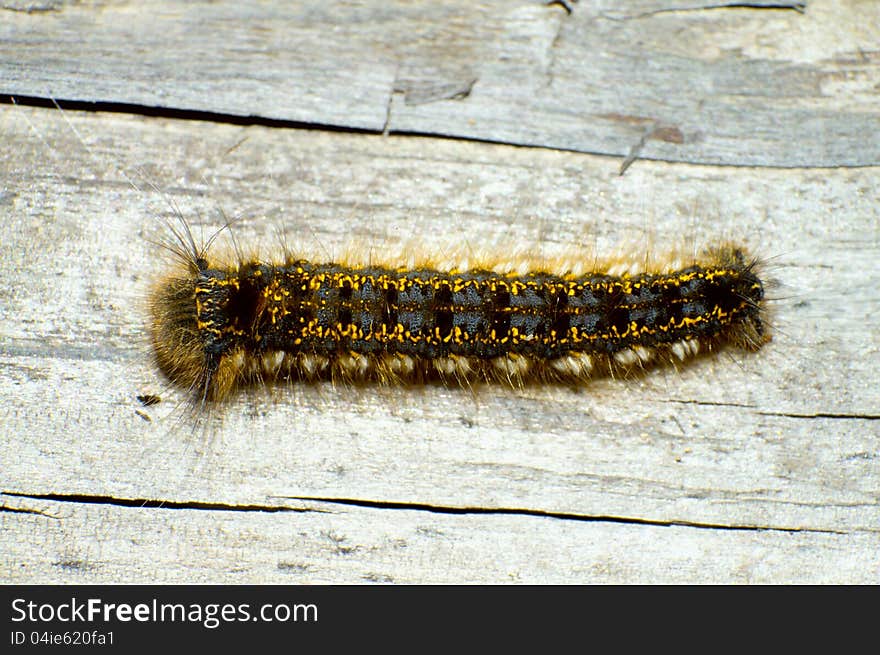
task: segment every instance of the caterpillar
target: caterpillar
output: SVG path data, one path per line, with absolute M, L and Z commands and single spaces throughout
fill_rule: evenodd
M 178 267 L 155 283 L 150 295 L 150 338 L 156 365 L 173 384 L 189 390 L 199 402 L 224 401 L 238 387 L 270 381 L 310 381 L 336 378 L 351 382 L 421 383 L 435 380 L 445 383 L 552 381 L 583 381 L 593 376 L 643 370 L 659 364 L 673 364 L 726 345 L 757 351 L 769 338 L 763 284 L 757 273 L 759 263 L 741 246 L 727 243 L 708 249 L 688 263 L 635 267 L 618 263 L 547 266 L 528 260 L 479 266 L 406 266 L 389 262 L 347 263 L 314 261 L 287 255 L 280 259 L 214 257 L 210 251 L 214 237 L 200 248 L 185 223 L 181 229 L 171 227 L 173 238 L 161 244 L 176 256 Z

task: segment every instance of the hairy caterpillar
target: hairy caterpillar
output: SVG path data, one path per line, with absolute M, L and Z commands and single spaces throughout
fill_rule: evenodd
M 231 262 L 211 255 L 209 244 L 199 248 L 185 223 L 182 229 L 171 228 L 175 241 L 163 244 L 178 257 L 181 268 L 160 280 L 152 290 L 150 335 L 156 364 L 174 384 L 187 388 L 202 402 L 222 400 L 241 385 L 278 380 L 342 379 L 347 381 L 420 382 L 435 380 L 464 384 L 475 381 L 519 383 L 525 380 L 575 380 L 673 362 L 727 345 L 756 350 L 768 340 L 763 284 L 756 272 L 756 262 L 741 247 L 728 243 L 710 249 L 690 262 L 633 268 L 610 264 L 543 266 L 529 260 L 445 269 L 427 263 L 411 267 L 388 262 L 353 263 L 315 262 L 286 255 L 281 261 L 239 258 Z
M 190 390 L 197 400 L 223 400 L 238 386 L 272 380 L 342 379 L 348 381 L 419 382 L 437 379 L 451 383 L 581 380 L 598 375 L 637 372 L 653 365 L 676 362 L 727 345 L 757 349 L 768 339 L 762 282 L 755 263 L 741 246 L 721 244 L 689 258 L 671 254 L 662 263 L 633 265 L 619 261 L 590 264 L 590 259 L 542 262 L 529 257 L 458 267 L 429 262 L 404 268 L 398 261 L 331 263 L 287 257 L 266 259 L 218 256 L 209 246 L 198 247 L 182 220 L 169 247 L 179 258 L 179 267 L 152 288 L 149 332 L 155 361 L 172 383 Z

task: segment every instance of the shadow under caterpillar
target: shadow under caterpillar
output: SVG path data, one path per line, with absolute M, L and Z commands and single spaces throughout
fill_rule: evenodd
M 180 229 L 172 227 L 173 240 L 162 244 L 176 255 L 180 267 L 156 283 L 150 295 L 150 335 L 156 364 L 172 383 L 188 389 L 199 402 L 222 401 L 239 386 L 271 381 L 345 380 L 349 382 L 418 383 L 436 380 L 447 383 L 549 381 L 583 381 L 595 375 L 623 373 L 676 362 L 728 345 L 755 351 L 769 340 L 763 284 L 757 273 L 757 261 L 733 243 L 712 247 L 687 262 L 671 257 L 655 264 L 556 262 L 554 266 L 527 259 L 459 268 L 424 265 L 322 263 L 286 256 L 280 261 L 211 256 L 212 239 L 199 248 L 185 222 Z

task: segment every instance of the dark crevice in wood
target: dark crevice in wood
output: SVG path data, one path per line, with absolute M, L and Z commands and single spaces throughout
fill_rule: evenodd
M 838 413 L 822 412 L 803 414 L 799 413 L 779 412 L 762 412 L 757 413 L 764 416 L 773 416 L 800 419 L 831 419 L 854 420 L 880 420 L 880 415 L 874 414 L 850 413 Z
M 11 96 L 1 95 L 0 104 L 9 104 L 69 111 L 100 112 L 189 121 L 196 121 L 243 126 L 255 126 L 294 129 L 304 129 L 357 134 L 379 134 L 376 130 L 340 126 L 330 124 L 314 123 L 268 118 L 251 115 L 247 116 L 209 111 L 149 106 L 131 103 L 76 100 L 17 95 Z
M 253 116 L 244 116 L 214 112 L 156 107 L 127 103 L 73 100 L 16 95 L 0 95 L 0 105 L 8 104 L 67 111 L 100 112 L 188 121 L 195 121 L 244 126 L 253 126 L 368 135 L 390 135 L 413 138 L 431 138 L 525 148 L 542 148 L 602 156 L 619 156 L 614 153 L 537 145 L 528 145 L 509 141 L 488 139 L 454 134 L 395 130 L 392 125 L 391 105 L 394 96 L 401 92 L 396 91 L 389 95 L 385 122 L 381 130 L 347 127 L 329 124 L 302 122 Z
M 418 503 L 382 501 L 362 499 L 302 496 L 283 496 L 282 498 L 307 502 L 315 502 L 368 508 L 427 512 L 440 514 L 463 515 L 508 515 L 558 519 L 582 522 L 594 522 L 652 526 L 659 527 L 683 527 L 714 530 L 762 532 L 769 531 L 795 533 L 848 534 L 847 532 L 828 529 L 797 527 L 736 524 L 721 524 L 681 520 L 664 520 L 606 515 L 590 515 L 522 508 L 495 508 L 446 506 Z
M 738 9 L 766 10 L 775 11 L 794 11 L 802 14 L 806 12 L 807 2 L 795 2 L 766 4 L 758 2 L 731 2 L 707 3 L 706 5 L 690 7 L 670 7 L 646 12 L 632 16 L 616 17 L 616 20 L 637 19 L 672 13 L 688 13 L 717 10 Z
M 763 416 L 768 416 L 801 419 L 831 419 L 854 420 L 880 420 L 880 414 L 854 413 L 817 412 L 813 413 L 778 412 L 768 411 L 758 411 L 757 414 Z M 726 407 L 736 408 L 757 409 L 757 405 L 727 402 L 692 400 L 669 399 L 664 402 L 680 404 L 687 404 L 701 406 Z
M 540 143 L 524 143 L 509 139 L 501 139 L 459 134 L 443 131 L 396 130 L 393 125 L 392 107 L 393 97 L 401 92 L 395 91 L 388 95 L 385 120 L 381 129 L 356 128 L 326 123 L 308 122 L 196 110 L 148 106 L 131 103 L 75 100 L 19 95 L 0 95 L 0 105 L 9 104 L 69 111 L 100 112 L 188 121 L 195 121 L 242 126 L 247 127 L 252 126 L 349 134 L 375 135 L 438 139 L 530 149 L 538 148 L 560 152 L 571 152 L 617 159 L 624 158 L 618 174 L 624 173 L 635 160 L 704 164 L 708 161 L 658 157 L 654 155 L 641 156 L 640 140 L 625 153 L 611 148 L 570 147 Z M 714 166 L 726 168 L 746 168 L 763 167 L 783 170 L 805 168 L 801 163 L 777 163 L 771 164 L 732 162 L 728 163 L 708 162 Z M 648 134 L 645 140 L 653 138 L 672 143 L 681 143 L 678 127 L 660 126 Z M 875 162 L 867 163 L 836 163 L 834 167 L 855 169 L 873 167 Z M 828 166 L 821 165 L 814 168 L 824 168 Z
M 546 3 L 546 7 L 559 7 L 564 10 L 566 14 L 571 15 L 574 10 L 574 6 L 579 0 L 551 0 Z
M 104 495 L 68 494 L 32 494 L 7 491 L 2 491 L 2 495 L 13 497 L 60 502 L 105 505 L 143 509 L 173 509 L 215 511 L 275 513 L 284 512 L 311 512 L 326 513 L 321 510 L 267 505 L 240 505 L 192 501 L 174 501 L 138 498 L 120 498 Z
M 14 513 L 29 514 L 36 515 L 57 520 L 59 517 L 52 515 L 40 510 L 28 508 L 24 508 L 12 507 L 4 505 L 0 505 L 0 512 Z
M 849 534 L 845 531 L 814 528 L 760 525 L 710 523 L 684 520 L 665 520 L 608 515 L 590 515 L 522 508 L 496 508 L 447 506 L 418 503 L 383 501 L 363 499 L 302 496 L 279 496 L 278 498 L 308 502 L 316 502 L 365 508 L 416 511 L 454 515 L 510 515 L 587 522 L 611 523 L 660 527 L 677 527 L 729 531 L 840 534 Z M 173 501 L 137 498 L 119 498 L 103 495 L 69 494 L 33 494 L 5 491 L 0 494 L 12 497 L 58 502 L 103 505 L 141 509 L 158 509 L 273 513 L 288 512 L 304 512 L 330 513 L 325 510 L 267 505 L 238 505 L 192 501 Z M 0 506 L 0 511 L 37 514 L 51 518 L 58 518 L 38 510 Z
M 673 399 L 669 399 L 664 401 L 669 403 L 684 404 L 703 406 L 727 407 L 740 408 L 756 409 L 757 405 L 740 403 L 713 401 L 691 400 Z
M 798 13 L 805 13 L 807 5 L 806 1 L 801 2 L 794 2 L 767 4 L 752 2 L 753 3 L 745 2 L 719 3 L 700 8 L 701 9 L 745 9 L 768 10 L 792 10 Z

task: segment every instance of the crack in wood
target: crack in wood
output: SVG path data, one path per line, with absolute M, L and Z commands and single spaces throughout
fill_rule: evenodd
M 567 15 L 571 15 L 574 10 L 574 6 L 579 0 L 551 0 L 544 6 L 551 7 L 559 7 L 563 9 Z
M 636 20 L 665 14 L 684 13 L 732 9 L 744 9 L 778 11 L 794 11 L 801 14 L 806 13 L 807 1 L 799 2 L 729 2 L 709 3 L 701 5 L 669 7 L 647 11 L 641 13 L 628 15 L 616 15 L 610 12 L 602 12 L 601 17 L 616 21 Z
M 386 105 L 386 113 L 384 123 L 381 132 L 382 136 L 388 136 L 391 131 L 391 125 L 394 100 L 396 96 L 403 96 L 405 99 L 405 91 L 394 87 L 388 97 Z
M 0 105 L 8 104 L 49 109 L 58 108 L 65 111 L 80 111 L 92 113 L 106 113 L 186 121 L 196 121 L 247 127 L 251 126 L 323 131 L 356 134 L 380 134 L 376 129 L 343 126 L 332 124 L 263 117 L 258 115 L 247 115 L 191 109 L 186 109 L 130 103 L 106 101 L 92 101 L 77 99 L 49 98 L 17 95 L 0 95 Z
M 40 510 L 30 508 L 12 507 L 5 505 L 0 505 L 0 512 L 14 513 L 29 514 L 36 515 L 56 520 L 61 518 L 45 512 Z
M 662 402 L 670 403 L 696 405 L 699 406 L 726 407 L 755 409 L 758 407 L 753 404 L 747 404 L 730 402 L 695 400 L 671 399 L 667 399 Z
M 275 498 L 376 509 L 415 511 L 454 515 L 511 515 L 585 522 L 611 523 L 660 527 L 677 527 L 729 531 L 804 533 L 812 533 L 846 535 L 850 532 L 830 529 L 752 524 L 727 524 L 671 519 L 667 520 L 625 516 L 580 514 L 525 508 L 458 506 L 447 506 L 422 503 L 383 501 L 366 499 L 302 496 L 275 496 Z M 127 499 L 101 495 L 71 494 L 35 494 L 7 491 L 2 491 L 0 495 L 37 500 L 72 503 L 106 505 L 142 509 L 184 509 L 204 511 L 259 512 L 264 513 L 296 512 L 333 513 L 328 510 L 270 505 L 240 505 L 194 501 L 176 501 L 136 498 Z M 0 506 L 0 511 L 36 514 L 55 519 L 60 518 L 39 510 Z
M 300 512 L 330 513 L 325 510 L 318 509 L 254 504 L 241 505 L 195 501 L 177 501 L 137 498 L 119 498 L 107 495 L 67 494 L 35 494 L 7 491 L 2 491 L 0 495 L 37 500 L 72 503 L 106 505 L 143 509 L 158 509 L 216 511 L 276 513 L 285 512 Z M 15 510 L 11 511 L 29 511 L 27 510 Z
M 821 412 L 807 413 L 784 412 L 774 411 L 757 411 L 756 415 L 800 419 L 830 419 L 853 420 L 880 420 L 880 414 L 858 413 L 860 412 L 848 413 Z M 702 406 L 723 407 L 757 409 L 758 405 L 728 402 L 695 400 L 668 399 L 663 402 Z
M 280 498 L 310 502 L 315 502 L 376 509 L 384 509 L 425 512 L 456 515 L 508 515 L 558 519 L 581 522 L 613 523 L 662 527 L 682 527 L 713 530 L 762 532 L 767 531 L 791 533 L 810 533 L 846 535 L 848 531 L 818 528 L 742 524 L 725 524 L 672 519 L 668 520 L 608 515 L 591 515 L 523 508 L 502 508 L 447 506 L 418 503 L 382 501 L 363 499 L 303 496 L 281 496 Z
M 874 414 L 850 413 L 841 413 L 819 412 L 806 414 L 783 412 L 769 412 L 761 411 L 757 414 L 765 416 L 773 416 L 800 419 L 830 419 L 853 420 L 870 420 L 868 421 L 880 420 L 880 415 Z
M 805 13 L 807 5 L 806 0 L 802 2 L 772 3 L 750 2 L 742 2 L 720 3 L 705 6 L 697 10 L 729 9 L 744 9 L 767 10 L 792 10 L 798 13 Z M 671 10 L 661 10 L 664 11 L 673 11 Z

